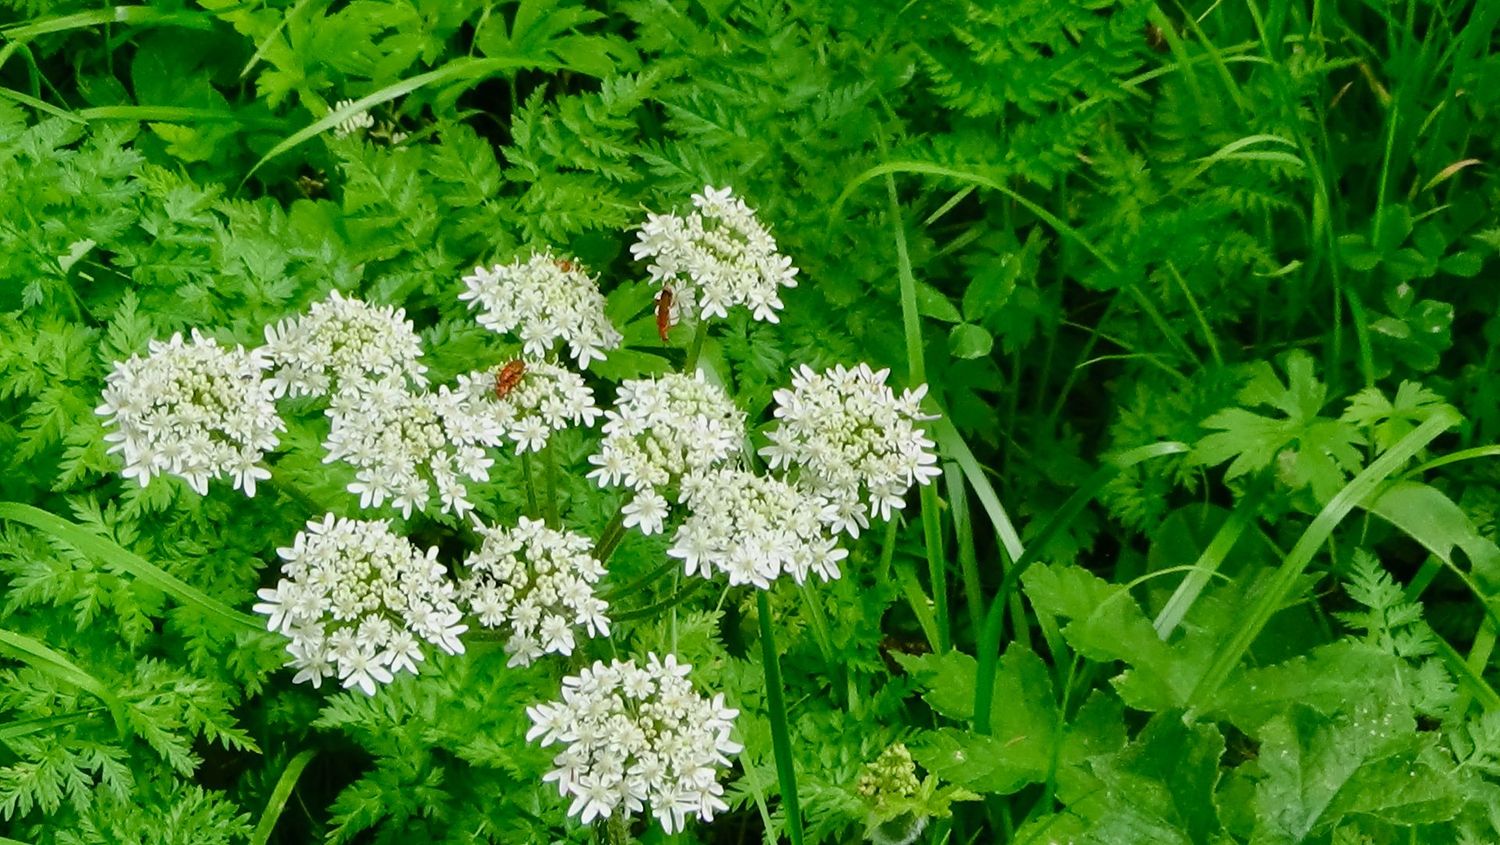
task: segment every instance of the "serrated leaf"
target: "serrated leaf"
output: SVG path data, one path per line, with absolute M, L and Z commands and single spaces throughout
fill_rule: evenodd
M 1180 711 L 1170 711 L 1156 714 L 1136 739 L 1117 754 L 1095 759 L 1092 769 L 1105 788 L 1104 809 L 1096 814 L 1090 831 L 1091 841 L 1116 842 L 1188 843 L 1206 845 L 1216 842 L 1221 827 L 1215 797 L 1225 743 L 1217 727 L 1211 724 L 1189 724 Z
M 1111 584 L 1079 567 L 1071 566 L 1033 566 L 1022 578 L 1027 596 L 1039 611 L 1068 620 L 1062 631 L 1070 646 L 1089 659 L 1097 661 L 1123 661 L 1129 668 L 1116 679 L 1117 687 L 1128 705 L 1145 710 L 1159 710 L 1183 704 L 1193 684 L 1192 665 L 1174 657 L 1172 649 L 1160 639 L 1148 618 L 1123 586 Z
M 1384 700 L 1368 698 L 1354 702 L 1348 712 L 1331 719 L 1301 705 L 1265 723 L 1257 734 L 1261 742 L 1259 763 L 1266 776 L 1256 789 L 1261 835 L 1300 841 L 1330 828 L 1347 815 L 1368 814 L 1409 825 L 1452 819 L 1462 804 L 1457 783 L 1434 751 L 1431 738 L 1419 735 L 1410 714 Z

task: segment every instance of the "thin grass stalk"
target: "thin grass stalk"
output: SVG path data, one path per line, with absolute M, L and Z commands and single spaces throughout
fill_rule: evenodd
M 239 612 L 175 577 L 104 536 L 93 533 L 66 519 L 29 505 L 13 502 L 0 502 L 0 520 L 12 520 L 42 531 L 72 546 L 80 552 L 129 573 L 142 582 L 172 597 L 180 603 L 216 619 L 237 631 L 263 631 L 264 623 L 259 618 Z
M 925 383 L 925 364 L 920 319 L 917 307 L 915 282 L 901 216 L 901 209 L 893 174 L 888 172 L 885 176 L 895 242 L 909 380 L 912 385 Z M 932 485 L 922 485 L 919 494 L 923 531 L 932 595 L 936 632 L 935 650 L 942 654 L 952 646 L 947 590 L 947 562 L 942 546 L 942 530 L 937 492 Z
M 561 526 L 560 517 L 558 491 L 558 477 L 557 460 L 553 444 L 549 443 L 544 449 L 544 478 L 546 497 L 546 522 L 549 527 L 557 529 Z
M 521 461 L 527 500 L 526 512 L 527 516 L 534 518 L 538 516 L 540 511 L 538 501 L 537 490 L 529 452 L 521 452 Z
M 1203 550 L 1187 575 L 1175 590 L 1152 624 L 1159 637 L 1166 640 L 1185 617 L 1212 576 L 1235 546 L 1258 512 L 1261 497 L 1258 491 L 1247 495 L 1227 518 Z
M 795 766 L 791 745 L 786 704 L 767 590 L 756 590 L 762 649 L 762 666 L 765 679 L 773 748 L 785 819 L 785 828 L 792 845 L 803 845 L 804 835 L 797 790 Z
M 264 810 L 250 839 L 250 845 L 266 845 L 300 776 L 316 753 L 316 749 L 306 749 L 289 760 L 278 780 Z

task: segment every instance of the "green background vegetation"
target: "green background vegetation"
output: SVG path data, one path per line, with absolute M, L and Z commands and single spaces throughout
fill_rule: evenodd
M 1493 688 L 1500 492 L 1500 288 L 1495 283 L 1500 4 L 1486 0 L 864 1 L 208 0 L 117 7 L 79 0 L 0 0 L 0 500 L 0 834 L 28 843 L 499 842 L 591 841 L 541 779 L 551 755 L 524 742 L 523 705 L 553 697 L 562 666 L 507 671 L 497 649 L 441 660 L 371 697 L 291 687 L 277 640 L 242 615 L 275 571 L 274 550 L 320 509 L 355 513 L 342 476 L 319 464 L 315 423 L 292 425 L 274 484 L 250 502 L 221 485 L 202 499 L 168 478 L 143 489 L 120 481 L 94 410 L 109 363 L 195 325 L 242 344 L 334 289 L 405 307 L 422 332 L 435 380 L 507 359 L 456 299 L 463 272 L 550 244 L 602 273 L 628 347 L 594 370 L 611 380 L 678 367 L 683 352 L 657 340 L 643 270 L 629 262 L 630 225 L 710 183 L 747 198 L 802 270 L 779 327 L 730 318 L 704 350 L 756 422 L 793 366 L 872 361 L 904 386 L 929 381 L 946 474 L 893 524 L 862 537 L 837 583 L 776 589 L 758 609 L 749 591 L 712 591 L 632 624 L 631 648 L 674 640 L 701 688 L 727 693 L 747 747 L 728 785 L 734 812 L 675 841 L 760 842 L 768 829 L 805 841 L 857 842 L 875 817 L 855 787 L 861 770 L 894 742 L 906 742 L 928 781 L 900 810 L 932 815 L 923 842 L 1482 843 L 1500 841 L 1500 694 Z M 756 644 L 768 608 L 782 649 L 801 822 L 778 781 Z M 597 533 L 615 506 L 574 472 L 563 490 L 569 523 Z M 656 569 L 663 546 L 635 536 L 611 564 L 616 586 Z M 405 526 L 417 542 L 461 553 L 455 522 L 418 517 Z M 515 470 L 483 491 L 487 517 L 517 510 Z M 330 130 L 357 108 L 369 108 L 377 127 L 342 139 Z M 619 604 L 644 609 L 672 594 L 667 581 Z M 581 468 L 590 444 L 575 436 L 563 455 Z

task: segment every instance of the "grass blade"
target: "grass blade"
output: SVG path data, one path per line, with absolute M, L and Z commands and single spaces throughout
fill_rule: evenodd
M 1157 635 L 1165 641 L 1186 615 L 1204 588 L 1257 514 L 1260 501 L 1259 495 L 1252 494 L 1241 501 L 1238 507 L 1228 516 L 1192 566 L 1188 574 L 1178 586 L 1153 622 Z
M 192 607 L 234 628 L 245 628 L 258 631 L 263 629 L 263 624 L 254 617 L 237 611 L 166 572 L 111 540 L 89 532 L 76 524 L 41 509 L 15 502 L 0 502 L 0 518 L 31 526 L 69 544 L 82 553 L 120 567 L 141 581 L 172 597 L 185 606 Z
M 65 656 L 38 640 L 0 627 L 0 650 L 67 684 L 90 694 L 102 701 L 110 710 L 121 736 L 128 734 L 122 701 L 102 682 L 74 663 Z
M 287 764 L 278 780 L 249 841 L 251 845 L 266 845 L 283 810 L 301 774 L 316 753 L 316 749 L 306 749 L 293 757 Z
M 1025 549 L 1019 534 L 1007 513 L 987 475 L 962 436 L 945 414 L 940 411 L 941 416 L 931 424 L 934 437 L 944 455 L 956 462 L 979 500 L 997 533 L 1001 546 L 1011 561 L 1017 561 L 1024 555 Z
M 917 308 L 915 281 L 910 260 L 893 173 L 885 173 L 885 179 L 890 207 L 896 252 L 904 335 L 909 371 L 909 384 L 916 385 L 926 383 L 925 364 L 920 318 Z M 942 546 L 942 530 L 938 495 L 934 485 L 923 484 L 919 491 L 921 518 L 930 579 L 937 638 L 933 649 L 941 654 L 951 648 L 951 626 L 949 616 L 946 556 Z
M 1271 617 L 1282 605 L 1314 556 L 1344 517 L 1375 491 L 1387 477 L 1434 439 L 1459 421 L 1459 413 L 1445 406 L 1395 444 L 1340 490 L 1327 504 L 1304 532 L 1272 577 L 1268 587 L 1245 613 L 1242 622 L 1216 653 L 1190 698 L 1190 706 L 1197 708 L 1209 701 L 1239 662 Z
M 781 793 L 788 837 L 793 845 L 803 845 L 804 835 L 796 782 L 795 764 L 791 746 L 786 704 L 767 590 L 756 589 L 761 638 L 762 666 L 765 678 L 774 756 Z
M 0 743 L 8 743 L 14 739 L 40 731 L 85 720 L 94 716 L 107 712 L 108 708 L 98 707 L 58 715 L 16 720 L 0 725 Z
M 430 85 L 465 79 L 477 80 L 502 70 L 539 67 L 553 69 L 560 67 L 556 63 L 534 59 L 488 58 L 460 57 L 434 70 L 399 81 L 336 109 L 277 143 L 252 166 L 241 181 L 241 186 L 266 163 L 354 116 L 371 108 Z

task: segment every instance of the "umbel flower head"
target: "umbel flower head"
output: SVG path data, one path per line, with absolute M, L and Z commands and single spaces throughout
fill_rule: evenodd
M 827 581 L 840 577 L 838 562 L 848 556 L 831 535 L 826 524 L 834 519 L 833 507 L 823 498 L 784 481 L 735 468 L 721 468 L 690 476 L 683 481 L 681 499 L 690 513 L 676 533 L 668 555 L 684 560 L 687 574 L 711 578 L 716 570 L 727 574 L 730 585 L 751 584 L 764 590 L 785 573 L 801 584 L 811 571 Z
M 622 338 L 605 313 L 605 301 L 595 280 L 575 262 L 555 257 L 549 250 L 506 265 L 496 265 L 489 269 L 478 267 L 463 280 L 468 288 L 458 298 L 479 310 L 478 324 L 499 334 L 516 334 L 523 343 L 526 356 L 536 359 L 546 356 L 559 341 L 566 343 L 579 368 L 586 368 L 592 359 L 603 360 L 605 351 L 617 347 Z
M 124 478 L 135 478 L 143 487 L 161 472 L 178 476 L 200 495 L 206 495 L 209 479 L 226 476 L 248 496 L 254 496 L 257 480 L 270 478 L 270 471 L 259 464 L 266 451 L 276 448 L 284 423 L 276 413 L 272 386 L 263 378 L 269 363 L 263 351 L 221 347 L 194 329 L 189 343 L 178 332 L 167 341 L 150 341 L 149 355 L 115 363 L 102 392 L 103 404 L 95 410 L 115 429 L 105 436 L 109 454 L 122 453 Z
M 639 526 L 644 534 L 660 532 L 668 512 L 667 501 L 660 489 L 675 486 L 685 475 L 710 468 L 739 453 L 745 435 L 744 416 L 723 389 L 706 381 L 700 370 L 692 375 L 668 374 L 654 379 L 626 380 L 619 387 L 616 408 L 605 412 L 604 436 L 599 452 L 588 459 L 596 468 L 588 474 L 602 486 L 627 486 L 637 493 L 625 510 L 627 527 Z
M 360 133 L 371 128 L 375 125 L 375 121 L 368 111 L 362 110 L 354 113 L 337 124 L 332 131 L 335 137 L 343 138 Z M 337 111 L 353 105 L 356 100 L 348 99 L 340 99 L 333 106 L 332 111 Z
M 334 395 L 326 412 L 331 421 L 324 462 L 344 461 L 357 469 L 356 478 L 347 488 L 360 496 L 361 507 L 381 507 L 387 499 L 408 518 L 413 509 L 428 508 L 434 485 L 441 501 L 440 509 L 461 516 L 472 510 L 465 481 L 485 482 L 494 463 L 485 450 L 501 443 L 502 429 L 480 400 L 467 389 L 451 390 L 444 385 L 436 392 L 411 392 L 399 378 L 362 382 L 359 388 Z
M 716 189 L 710 186 L 691 197 L 696 210 L 686 216 L 649 214 L 630 253 L 637 260 L 649 260 L 647 270 L 652 280 L 671 292 L 671 318 L 674 324 L 685 311 L 702 319 L 727 316 L 730 307 L 748 307 L 755 319 L 777 323 L 781 287 L 795 287 L 797 270 L 789 258 L 779 253 L 774 239 L 743 200 L 734 196 L 730 188 Z
M 592 426 L 603 413 L 596 405 L 593 391 L 579 374 L 548 361 L 528 361 L 506 365 L 516 374 L 501 396 L 497 396 L 497 377 L 494 372 L 480 371 L 460 376 L 453 391 L 485 418 L 486 427 L 493 425 L 515 444 L 516 454 L 539 451 L 546 446 L 552 434 L 574 426 Z
M 606 570 L 591 554 L 592 542 L 579 534 L 549 529 L 543 522 L 522 517 L 515 529 L 475 525 L 483 540 L 481 547 L 464 561 L 470 575 L 459 583 L 459 600 L 483 627 L 503 629 L 511 633 L 505 647 L 510 656 L 509 666 L 528 665 L 546 653 L 571 655 L 575 646 L 575 629 L 584 629 L 590 637 L 609 636 L 608 604 L 594 595 L 594 586 Z
M 917 778 L 915 764 L 906 746 L 900 742 L 886 748 L 877 759 L 864 768 L 857 782 L 857 792 L 870 805 L 866 823 L 866 839 L 876 845 L 912 845 L 926 827 L 928 820 L 921 797 L 923 785 Z
M 333 290 L 327 299 L 312 305 L 306 313 L 265 328 L 266 352 L 273 366 L 271 381 L 278 396 L 324 396 L 358 388 L 364 381 L 399 376 L 418 386 L 426 385 L 425 368 L 419 361 L 422 346 L 411 322 L 406 319 L 404 309 L 371 305 Z
M 465 651 L 458 635 L 467 630 L 453 600 L 454 588 L 432 548 L 424 554 L 405 539 L 391 532 L 386 521 L 357 521 L 328 515 L 321 521 L 308 521 L 306 531 L 298 533 L 291 547 L 278 549 L 284 576 L 274 589 L 261 589 L 254 611 L 268 615 L 268 629 L 290 637 L 287 649 L 293 658 L 287 665 L 298 669 L 294 682 L 310 681 L 317 688 L 325 677 L 337 676 L 346 688 L 358 687 L 370 694 L 400 671 L 417 672 L 416 664 L 424 659 L 423 642 L 453 655 Z
M 899 397 L 885 384 L 889 370 L 874 371 L 864 363 L 851 369 L 840 365 L 819 374 L 804 365 L 794 375 L 791 388 L 775 391 L 777 428 L 769 432 L 770 445 L 759 450 L 772 468 L 796 468 L 798 483 L 827 498 L 834 506 L 833 528 L 857 536 L 873 517 L 889 518 L 892 510 L 904 507 L 904 496 L 915 482 L 925 484 L 939 474 L 933 443 L 917 423 L 934 417 L 922 413 L 919 406 L 927 385 L 903 392 Z
M 673 654 L 663 660 L 651 653 L 644 668 L 631 661 L 598 662 L 563 681 L 561 701 L 526 708 L 533 725 L 526 737 L 543 745 L 564 744 L 543 781 L 556 783 L 562 796 L 573 798 L 568 812 L 586 824 L 622 811 L 635 815 L 649 802 L 652 813 L 668 834 L 681 830 L 690 815 L 711 822 L 715 813 L 727 810 L 718 774 L 743 747 L 729 737 L 738 711 L 725 706 L 721 693 L 710 700 L 696 694 L 687 678 L 691 666 L 678 664 Z

